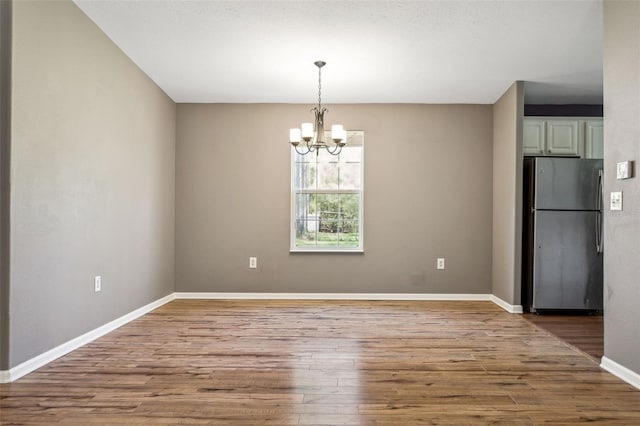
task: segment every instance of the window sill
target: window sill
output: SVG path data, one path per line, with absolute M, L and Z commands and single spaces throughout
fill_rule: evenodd
M 361 248 L 351 249 L 320 249 L 318 248 L 308 249 L 292 248 L 288 251 L 292 254 L 305 253 L 312 253 L 316 254 L 321 253 L 326 253 L 337 254 L 335 253 L 344 254 L 363 254 L 365 250 Z

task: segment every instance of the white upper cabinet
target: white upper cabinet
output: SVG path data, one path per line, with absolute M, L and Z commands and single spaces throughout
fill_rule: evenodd
M 523 155 L 552 156 L 578 156 L 586 158 L 602 158 L 603 146 L 602 118 L 537 117 L 525 117 L 523 124 Z
M 604 154 L 603 133 L 603 121 L 599 119 L 597 120 L 586 120 L 584 124 L 585 140 L 584 158 L 602 159 Z
M 525 154 L 542 155 L 545 153 L 545 121 L 541 120 L 525 119 L 523 124 L 524 134 L 523 140 L 524 146 L 523 150 Z
M 566 155 L 575 156 L 579 154 L 578 138 L 579 124 L 577 120 L 550 120 L 546 122 L 546 153 L 549 155 Z

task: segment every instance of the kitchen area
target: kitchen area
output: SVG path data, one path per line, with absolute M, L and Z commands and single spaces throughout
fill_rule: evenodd
M 605 248 L 603 244 L 603 153 L 604 149 L 602 105 L 525 105 L 525 116 L 523 122 L 523 165 L 522 304 L 526 319 L 573 345 L 598 360 L 603 356 L 603 252 Z

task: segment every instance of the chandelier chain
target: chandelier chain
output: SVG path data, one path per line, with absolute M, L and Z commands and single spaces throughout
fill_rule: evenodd
M 318 67 L 319 72 L 318 85 L 318 107 L 320 110 L 321 106 L 321 67 Z

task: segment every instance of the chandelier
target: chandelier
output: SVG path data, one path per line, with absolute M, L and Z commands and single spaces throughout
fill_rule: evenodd
M 318 105 L 311 110 L 314 114 L 315 118 L 315 123 L 302 123 L 301 128 L 294 128 L 290 129 L 290 142 L 298 154 L 303 155 L 313 152 L 319 153 L 321 148 L 323 148 L 332 155 L 338 155 L 346 143 L 346 132 L 341 124 L 331 125 L 331 138 L 334 144 L 333 149 L 325 142 L 324 119 L 324 114 L 329 111 L 321 105 L 321 68 L 327 64 L 323 61 L 317 61 L 313 63 L 318 67 Z M 301 151 L 298 147 L 303 140 L 304 142 Z

